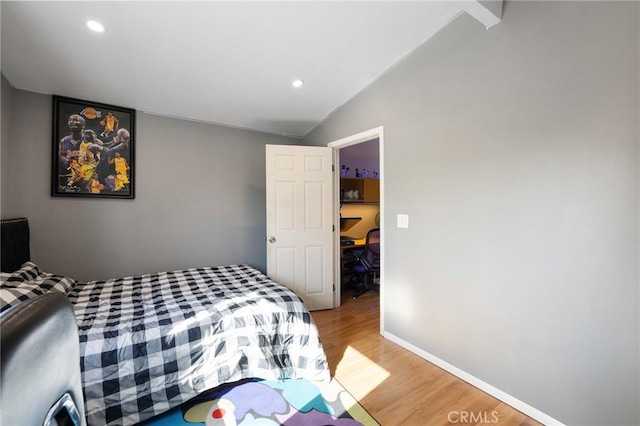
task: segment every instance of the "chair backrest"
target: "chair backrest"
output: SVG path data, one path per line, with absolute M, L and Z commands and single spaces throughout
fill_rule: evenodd
M 0 338 L 0 425 L 52 425 L 65 424 L 77 426 L 86 425 L 81 379 L 78 329 L 72 305 L 64 294 L 51 292 L 28 300 L 6 311 L 0 319 L 0 326 L 2 330 Z
M 380 270 L 380 228 L 375 228 L 368 231 L 366 238 L 365 246 L 363 251 L 362 260 L 364 265 L 369 271 L 376 272 Z

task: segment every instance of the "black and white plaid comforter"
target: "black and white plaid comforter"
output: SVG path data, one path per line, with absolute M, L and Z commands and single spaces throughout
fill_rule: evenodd
M 295 293 L 271 280 L 260 272 L 246 265 L 203 268 L 78 284 L 68 295 L 74 305 L 80 331 L 81 363 L 87 419 L 90 425 L 130 425 L 152 417 L 222 383 L 253 377 L 275 380 L 286 378 L 304 378 L 312 380 L 329 380 L 329 373 L 325 355 L 309 312 Z

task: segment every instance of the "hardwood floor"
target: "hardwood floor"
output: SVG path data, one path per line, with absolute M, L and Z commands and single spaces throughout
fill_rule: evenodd
M 505 425 L 537 425 L 541 424 L 522 413 L 379 335 L 379 294 L 368 292 L 353 300 L 350 293 L 345 294 L 340 308 L 328 311 L 319 311 L 311 313 L 320 333 L 332 374 L 383 426 L 408 425 Z

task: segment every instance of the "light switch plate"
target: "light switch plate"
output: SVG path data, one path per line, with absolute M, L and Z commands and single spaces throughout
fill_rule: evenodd
M 409 226 L 409 215 L 405 214 L 398 214 L 397 217 L 397 227 L 400 228 L 408 228 Z

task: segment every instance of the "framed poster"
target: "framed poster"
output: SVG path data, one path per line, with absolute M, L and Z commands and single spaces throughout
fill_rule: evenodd
M 135 161 L 134 157 L 135 137 L 135 110 L 116 106 L 58 96 L 53 95 L 52 176 L 51 196 L 133 199 L 135 182 Z

